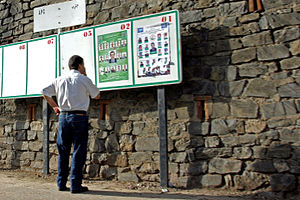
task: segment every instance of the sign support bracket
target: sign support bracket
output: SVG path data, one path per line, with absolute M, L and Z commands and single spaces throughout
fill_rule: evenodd
M 43 174 L 49 175 L 49 114 L 50 114 L 49 110 L 49 106 L 46 100 L 44 98 L 43 100 L 43 137 L 44 135 L 43 140 Z
M 49 152 L 49 127 L 50 109 L 48 104 L 46 100 L 43 97 L 43 137 L 43 174 L 49 175 L 49 161 L 50 157 Z M 60 34 L 61 30 L 62 29 L 58 29 L 56 34 Z M 57 46 L 59 46 L 59 39 L 58 42 Z
M 168 182 L 168 146 L 167 125 L 167 113 L 166 104 L 165 91 L 165 87 L 161 86 L 157 88 L 157 100 L 158 104 L 159 122 L 159 143 L 160 163 L 160 184 L 162 188 L 162 192 L 167 192 Z

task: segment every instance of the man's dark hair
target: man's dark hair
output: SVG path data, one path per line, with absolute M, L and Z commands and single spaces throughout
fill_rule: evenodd
M 73 55 L 69 60 L 69 63 L 68 63 L 70 71 L 72 69 L 78 70 L 79 64 L 83 64 L 83 58 L 77 55 Z

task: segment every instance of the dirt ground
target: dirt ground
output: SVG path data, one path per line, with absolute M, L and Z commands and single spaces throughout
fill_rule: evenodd
M 158 183 L 150 183 L 146 182 L 140 183 L 128 183 L 112 181 L 105 181 L 97 179 L 85 179 L 83 184 L 89 187 L 90 191 L 86 193 L 80 194 L 75 196 L 69 192 L 61 192 L 57 191 L 55 174 L 45 175 L 35 172 L 28 172 L 17 170 L 0 170 L 0 199 L 7 200 L 20 199 L 24 200 L 49 199 L 80 199 L 91 200 L 95 199 L 114 200 L 136 200 L 159 199 L 186 199 L 209 200 L 238 200 L 242 199 L 251 200 L 276 200 L 283 199 L 300 200 L 300 196 L 293 194 L 286 194 L 261 191 L 249 192 L 224 189 L 189 189 L 189 190 L 173 188 L 169 188 L 167 193 L 163 193 Z

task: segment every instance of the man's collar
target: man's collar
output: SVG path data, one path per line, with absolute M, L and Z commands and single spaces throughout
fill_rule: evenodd
M 72 69 L 71 68 L 70 73 L 79 73 L 80 75 L 80 72 L 78 70 Z

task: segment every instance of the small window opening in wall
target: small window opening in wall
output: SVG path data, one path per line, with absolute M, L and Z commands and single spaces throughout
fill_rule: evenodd
M 36 109 L 36 104 L 28 104 L 27 107 L 27 121 L 31 122 L 32 121 L 36 120 L 36 115 L 35 117 Z
M 197 111 L 197 118 L 201 120 L 202 121 L 208 121 L 209 119 L 209 107 L 208 105 L 211 100 L 211 96 L 198 96 L 193 99 L 196 101 Z
M 262 11 L 263 9 L 262 5 L 261 0 L 248 0 L 249 12 Z
M 14 37 L 13 36 L 5 38 L 5 43 L 3 44 L 8 44 L 13 43 L 13 41 Z
M 75 26 L 70 26 L 72 27 L 68 27 L 67 26 L 66 31 L 70 31 L 75 30 Z
M 109 120 L 109 106 L 110 100 L 100 100 L 99 104 L 100 106 L 100 114 L 99 119 L 102 120 Z

